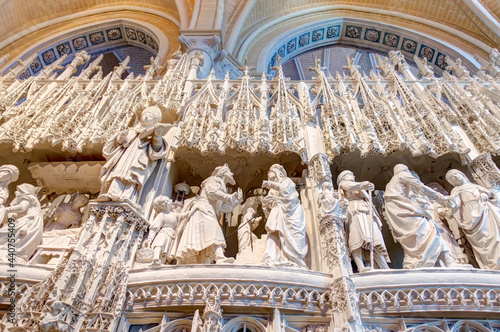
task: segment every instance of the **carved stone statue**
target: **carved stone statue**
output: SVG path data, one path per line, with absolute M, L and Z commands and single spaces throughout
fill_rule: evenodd
M 45 232 L 55 230 L 64 230 L 70 228 L 76 228 L 80 227 L 80 223 L 83 216 L 80 209 L 88 204 L 89 200 L 87 196 L 83 195 L 77 195 L 72 202 L 62 204 L 58 207 L 54 213 L 55 220 L 47 225 L 44 230 Z
M 433 220 L 435 221 L 438 232 L 445 242 L 446 242 L 455 261 L 461 264 L 469 264 L 468 259 L 457 241 L 460 237 L 458 226 L 455 219 L 452 215 L 451 208 L 448 206 L 444 206 L 434 201 L 431 205 L 432 206 Z M 449 196 L 449 194 L 438 182 L 429 182 L 428 187 L 445 196 Z
M 167 141 L 162 137 L 163 127 L 159 124 L 162 115 L 160 110 L 156 105 L 145 109 L 141 115 L 140 123 L 132 128 L 121 132 L 116 135 L 105 144 L 103 148 L 103 154 L 107 161 L 101 171 L 101 194 L 97 200 L 104 201 L 108 200 L 128 202 L 136 206 L 139 200 L 143 185 L 144 185 L 154 169 L 155 161 L 164 158 L 167 153 Z
M 418 190 L 411 188 L 409 198 L 418 205 L 425 209 L 432 219 L 434 223 L 438 233 L 445 245 L 445 246 L 455 262 L 466 264 L 467 260 L 455 239 L 446 225 L 444 225 L 438 212 L 449 207 L 444 206 L 437 202 L 431 202 L 428 197 Z M 420 181 L 419 175 L 414 171 L 409 171 L 416 179 Z M 443 195 L 448 196 L 437 190 L 429 185 L 430 188 Z
M 308 249 L 306 238 L 306 222 L 304 214 L 294 182 L 288 177 L 284 168 L 280 164 L 275 164 L 270 167 L 268 174 L 268 181 L 264 181 L 262 187 L 270 189 L 267 196 L 263 199 L 263 208 L 268 210 L 269 212 L 265 228 L 268 233 L 266 249 L 262 258 L 262 263 L 268 265 L 281 265 L 285 266 L 290 265 L 307 269 L 304 259 Z
M 320 192 L 319 190 L 318 199 L 319 208 L 318 215 L 318 219 L 321 220 L 328 216 L 336 216 L 340 217 L 343 212 L 346 212 L 342 209 L 346 207 L 347 203 L 345 199 L 341 199 L 338 194 L 333 191 L 333 186 L 329 181 L 325 181 L 322 185 Z
M 19 171 L 16 166 L 12 165 L 2 165 L 0 168 L 0 207 L 4 206 L 9 196 L 8 185 L 13 182 L 17 181 L 19 176 Z
M 349 204 L 347 210 L 347 241 L 350 252 L 358 268 L 359 272 L 363 272 L 375 267 L 366 267 L 364 263 L 364 256 L 369 258 L 372 242 L 373 240 L 374 261 L 380 269 L 389 269 L 388 263 L 389 258 L 381 231 L 382 225 L 380 218 L 377 213 L 375 208 L 370 203 L 370 197 L 371 193 L 374 189 L 374 185 L 368 181 L 360 182 L 356 182 L 353 173 L 347 170 L 340 173 L 337 179 L 340 194 L 344 198 L 348 200 Z
M 8 260 L 8 232 L 9 234 L 7 216 L 12 217 L 15 221 L 14 233 L 15 235 L 15 260 L 18 262 L 26 263 L 33 254 L 42 240 L 43 228 L 43 218 L 40 204 L 35 191 L 35 187 L 30 184 L 22 184 L 17 186 L 14 199 L 9 206 L 5 208 L 5 216 L 4 221 L 5 225 L 0 229 L 0 259 L 5 261 Z
M 455 187 L 450 194 L 455 200 L 457 207 L 455 213 L 455 218 L 459 226 L 463 231 L 472 247 L 478 263 L 482 269 L 500 270 L 500 208 L 491 202 L 493 196 L 492 192 L 476 184 L 471 183 L 463 173 L 456 169 L 452 169 L 446 173 L 446 180 Z
M 186 200 L 184 208 L 182 210 L 183 216 L 181 216 L 175 256 L 178 263 L 183 264 L 193 263 L 208 264 L 214 259 L 219 263 L 228 263 L 233 262 L 233 258 L 225 258 L 223 249 L 227 246 L 218 220 L 221 213 L 231 212 L 235 206 L 239 204 L 243 200 L 241 189 L 232 194 L 228 194 L 226 184 L 235 184 L 232 173 L 227 164 L 222 166 L 216 167 L 211 176 L 203 181 L 201 185 L 201 192 L 199 196 L 190 200 Z
M 158 196 L 153 203 L 153 208 L 156 210 L 157 214 L 150 226 L 148 236 L 143 245 L 144 248 L 153 247 L 153 260 L 152 265 L 161 265 L 161 256 L 169 258 L 175 239 L 176 229 L 178 222 L 178 215 L 171 211 L 172 201 L 168 196 Z
M 253 246 L 255 241 L 257 237 L 253 232 L 257 227 L 262 219 L 262 217 L 260 216 L 254 218 L 255 212 L 255 208 L 249 207 L 242 218 L 241 225 L 238 229 L 238 250 L 239 254 L 242 253 L 250 248 L 250 251 L 253 251 Z
M 445 202 L 450 200 L 450 197 L 446 197 L 426 186 L 412 175 L 406 165 L 399 164 L 394 167 L 394 174 L 387 186 L 384 194 L 386 210 L 388 217 L 388 221 L 391 227 L 396 240 L 400 243 L 404 250 L 405 255 L 403 265 L 405 269 L 425 267 L 433 267 L 440 258 L 443 258 L 447 267 L 457 266 L 443 240 L 439 235 L 437 228 L 430 214 L 420 202 L 412 200 L 414 193 L 418 192 L 423 195 L 439 202 Z

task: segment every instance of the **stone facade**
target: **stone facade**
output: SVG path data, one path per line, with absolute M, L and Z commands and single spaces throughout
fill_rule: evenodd
M 12 66 L 0 78 L 0 149 L 4 154 L 0 167 L 0 326 L 2 331 L 114 331 L 170 332 L 387 331 L 499 331 L 500 306 L 500 172 L 497 166 L 500 145 L 500 54 L 493 48 L 480 70 L 472 70 L 471 61 L 455 57 L 449 48 L 437 63 L 441 46 L 401 35 L 385 40 L 385 27 L 371 28 L 343 20 L 336 32 L 318 26 L 269 44 L 268 52 L 255 64 L 266 71 L 255 77 L 246 61 L 243 65 L 221 45 L 232 38 L 213 30 L 202 31 L 200 26 L 212 24 L 218 29 L 239 24 L 245 34 L 266 20 L 259 0 L 253 9 L 229 0 L 224 16 L 217 6 L 189 4 L 173 18 L 185 22 L 184 15 L 205 15 L 197 24 L 180 32 L 178 51 L 166 50 L 165 40 L 152 29 L 145 31 L 126 23 L 93 29 L 81 39 L 67 38 L 47 47 Z M 318 58 L 311 63 L 312 80 L 288 80 L 283 68 L 280 43 L 286 41 L 284 59 L 295 59 L 297 48 L 339 37 L 364 40 L 362 45 L 381 44 L 368 60 L 375 65 L 369 76 L 358 68 L 359 56 L 346 58 L 344 72 L 331 75 Z M 142 75 L 127 74 L 131 60 L 127 57 L 108 74 L 102 75 L 101 56 L 92 57 L 94 46 L 128 38 L 133 46 L 141 30 L 145 36 L 145 47 L 156 53 Z M 245 25 L 231 14 L 252 9 Z M 157 11 L 160 5 L 151 0 L 146 5 Z M 334 57 L 326 50 L 322 59 Z M 160 53 L 171 55 L 162 61 Z M 277 15 L 275 7 L 267 16 Z M 456 21 L 454 11 L 448 20 Z

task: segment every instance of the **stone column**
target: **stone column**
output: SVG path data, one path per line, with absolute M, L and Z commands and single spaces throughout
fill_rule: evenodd
M 362 325 L 354 283 L 350 277 L 352 270 L 345 239 L 344 230 L 345 214 L 343 217 L 338 215 L 331 214 L 329 215 L 323 215 L 319 221 L 320 232 L 324 258 L 333 277 L 332 288 L 332 320 L 330 326 L 330 331 L 362 331 Z M 321 187 L 323 183 L 328 182 L 332 185 L 332 177 L 328 160 L 325 154 L 319 152 L 309 160 L 309 171 L 317 193 Z M 318 211 L 320 207 L 317 200 L 314 201 Z

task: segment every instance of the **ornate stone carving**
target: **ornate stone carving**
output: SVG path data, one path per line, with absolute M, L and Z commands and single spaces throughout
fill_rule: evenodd
M 428 65 L 428 60 L 425 56 L 422 60 L 416 55 L 415 54 L 413 58 L 419 69 L 419 77 L 430 80 L 435 78 L 434 73 L 433 67 L 430 65 Z
M 500 208 L 498 204 L 497 197 L 489 190 L 478 185 L 471 183 L 463 173 L 454 169 L 447 172 L 446 178 L 449 183 L 455 186 L 450 195 L 455 198 L 456 207 L 455 218 L 459 226 L 463 231 L 472 247 L 478 263 L 481 268 L 485 269 L 500 270 Z
M 226 184 L 235 184 L 232 173 L 226 163 L 225 165 L 216 167 L 211 176 L 202 182 L 200 195 L 186 202 L 182 211 L 183 215 L 180 222 L 175 249 L 175 254 L 178 264 L 199 263 L 209 264 L 214 258 L 219 263 L 233 262 L 232 258 L 225 258 L 223 248 L 226 247 L 225 239 L 218 221 L 218 218 L 221 212 L 231 212 L 235 206 L 239 204 L 243 200 L 241 189 L 231 195 L 227 193 Z M 202 232 L 198 231 L 201 229 L 205 230 Z
M 257 284 L 253 283 L 235 283 L 237 284 L 215 282 L 199 283 L 166 283 L 143 286 L 128 290 L 127 301 L 126 307 L 130 309 L 142 306 L 145 301 L 160 303 L 171 306 L 183 306 L 202 305 L 206 303 L 206 297 L 212 293 L 220 297 L 221 305 L 231 305 L 245 303 L 245 301 L 252 301 L 260 306 L 272 308 L 278 305 L 284 308 L 298 308 L 318 313 L 322 311 L 332 309 L 332 304 L 331 300 L 332 294 L 330 289 L 318 289 L 314 288 L 279 284 L 261 283 Z
M 497 165 L 493 161 L 488 153 L 483 153 L 470 162 L 469 167 L 474 178 L 477 182 L 485 187 L 490 189 L 497 193 L 500 193 L 500 171 Z
M 460 79 L 467 80 L 471 80 L 472 78 L 470 75 L 469 71 L 462 64 L 462 60 L 458 57 L 454 62 L 451 58 L 447 57 L 446 56 L 445 60 L 448 65 L 445 70 L 452 71 L 453 75 L 459 78 Z
M 446 197 L 423 184 L 410 173 L 407 166 L 399 164 L 394 167 L 394 174 L 387 186 L 384 194 L 386 211 L 388 216 L 388 221 L 396 240 L 400 243 L 404 250 L 405 255 L 403 268 L 433 267 L 439 259 L 443 258 L 446 266 L 451 267 L 458 265 L 450 254 L 450 250 L 440 236 L 431 215 L 427 212 L 421 202 L 412 201 L 411 190 L 416 191 L 426 196 L 439 202 L 446 202 L 452 199 L 450 197 Z
M 172 203 L 171 198 L 164 196 L 158 196 L 153 203 L 153 208 L 156 210 L 157 214 L 151 223 L 148 235 L 143 245 L 144 248 L 151 248 L 154 250 L 152 265 L 161 265 L 162 261 L 172 258 L 172 251 L 176 235 L 176 230 L 178 222 L 178 217 L 175 212 L 171 212 Z
M 8 187 L 10 183 L 18 181 L 19 176 L 19 172 L 18 168 L 13 165 L 2 165 L 0 168 L 0 210 L 4 206 L 6 202 L 9 197 L 9 191 Z M 2 217 L 0 214 L 0 218 Z
M 107 142 L 103 149 L 103 153 L 107 160 L 106 164 L 102 167 L 100 180 L 102 184 L 98 201 L 106 201 L 106 200 L 127 202 L 135 206 L 138 204 L 143 187 L 156 166 L 155 161 L 165 157 L 167 153 L 167 142 L 162 136 L 163 128 L 159 123 L 161 119 L 161 112 L 158 107 L 149 107 L 142 112 L 140 124 L 131 129 L 121 132 Z
M 39 284 L 24 296 L 19 304 L 21 310 L 14 326 L 7 324 L 8 328 L 24 327 L 28 326 L 32 330 L 53 328 L 57 330 L 64 330 L 73 331 L 83 329 L 110 330 L 116 329 L 121 313 L 125 297 L 129 270 L 138 246 L 142 240 L 143 234 L 147 224 L 130 205 L 111 203 L 104 205 L 98 205 L 94 203 L 89 210 L 89 216 L 83 229 L 77 245 L 69 257 L 61 261 L 49 278 Z M 34 291 L 38 296 L 32 296 Z
M 319 153 L 312 157 L 308 164 L 310 164 L 309 168 L 314 179 L 315 183 L 320 184 L 324 182 L 332 182 L 332 177 L 328 160 L 327 156 L 323 153 Z
M 277 266 L 287 266 L 298 267 L 308 269 L 303 259 L 307 253 L 308 247 L 306 240 L 306 222 L 303 209 L 300 202 L 298 193 L 292 180 L 288 178 L 285 170 L 280 164 L 273 164 L 268 173 L 268 181 L 263 182 L 262 187 L 270 189 L 263 202 L 263 207 L 270 211 L 266 222 L 267 238 L 267 246 L 262 259 L 262 264 Z
M 371 196 L 374 189 L 374 185 L 368 181 L 360 182 L 356 182 L 353 173 L 347 170 L 340 173 L 337 180 L 341 197 L 348 200 L 347 215 L 347 219 L 348 231 L 347 242 L 352 256 L 360 273 L 375 268 L 374 263 L 376 263 L 379 269 L 389 269 L 388 261 L 390 261 L 381 232 L 382 224 L 381 219 L 373 205 Z M 363 255 L 368 257 L 370 263 L 370 267 L 365 266 Z
M 9 207 L 1 207 L 0 210 L 3 226 L 0 230 L 0 260 L 6 262 L 11 262 L 26 263 L 36 250 L 42 239 L 43 227 L 43 218 L 39 201 L 36 194 L 36 188 L 29 184 L 22 184 L 17 186 L 14 200 L 10 203 Z M 9 250 L 11 243 L 9 233 L 13 233 L 15 241 L 14 244 L 15 251 Z

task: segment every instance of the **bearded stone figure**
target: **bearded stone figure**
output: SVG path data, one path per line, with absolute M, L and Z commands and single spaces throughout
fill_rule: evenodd
M 373 241 L 374 261 L 380 269 L 389 269 L 388 263 L 389 258 L 381 231 L 382 225 L 380 218 L 370 201 L 370 197 L 371 193 L 374 189 L 374 185 L 368 181 L 360 182 L 356 182 L 354 175 L 351 171 L 347 170 L 340 173 L 337 180 L 341 197 L 346 199 L 349 203 L 347 210 L 347 241 L 350 252 L 360 273 L 375 267 L 366 267 L 364 262 L 369 256 Z
M 394 174 L 387 186 L 384 194 L 386 210 L 388 217 L 388 221 L 393 231 L 394 236 L 403 248 L 405 255 L 403 265 L 404 269 L 427 267 L 433 267 L 441 257 L 447 267 L 460 266 L 453 259 L 449 249 L 446 244 L 440 236 L 438 230 L 432 217 L 422 204 L 412 199 L 416 192 L 433 200 L 444 203 L 452 199 L 443 195 L 426 186 L 411 174 L 407 166 L 402 164 L 399 164 L 394 167 Z
M 218 263 L 232 263 L 234 259 L 224 257 L 224 251 L 226 244 L 225 239 L 221 228 L 218 221 L 221 213 L 227 213 L 232 211 L 236 205 L 242 202 L 243 198 L 241 189 L 232 194 L 227 193 L 227 184 L 235 185 L 235 182 L 232 173 L 227 164 L 222 166 L 216 167 L 211 176 L 202 182 L 200 195 L 186 202 L 184 207 L 181 212 L 181 217 L 179 224 L 175 257 L 179 264 L 209 264 L 213 259 Z
M 493 193 L 485 188 L 470 182 L 468 178 L 459 170 L 453 169 L 446 173 L 446 180 L 455 187 L 450 194 L 455 200 L 457 206 L 454 215 L 456 220 L 472 247 L 477 261 L 480 267 L 484 269 L 496 270 L 500 270 L 500 209 L 497 204 L 492 203 Z
M 41 242 L 43 233 L 43 218 L 40 204 L 36 194 L 36 188 L 30 184 L 22 184 L 17 187 L 14 198 L 9 207 L 5 208 L 4 226 L 0 230 L 0 260 L 8 261 L 8 224 L 7 215 L 15 220 L 15 225 L 14 229 L 15 237 L 15 262 L 26 263 L 33 254 Z
M 303 260 L 307 253 L 308 248 L 306 238 L 306 222 L 303 209 L 300 202 L 298 193 L 296 189 L 295 184 L 287 175 L 285 170 L 280 164 L 275 164 L 270 167 L 268 174 L 268 181 L 263 182 L 262 187 L 270 189 L 263 202 L 263 208 L 268 210 L 269 212 L 265 228 L 268 233 L 267 240 L 266 249 L 262 258 L 262 263 L 266 265 L 277 266 L 291 266 L 307 269 L 307 266 Z
M 121 201 L 129 203 L 137 207 L 142 189 L 147 180 L 151 175 L 158 160 L 166 157 L 167 153 L 167 142 L 162 136 L 163 128 L 159 123 L 162 117 L 160 109 L 156 105 L 145 109 L 141 115 L 140 123 L 132 128 L 121 132 L 116 135 L 105 144 L 103 148 L 103 154 L 107 161 L 101 170 L 101 193 L 97 200 L 102 201 Z

